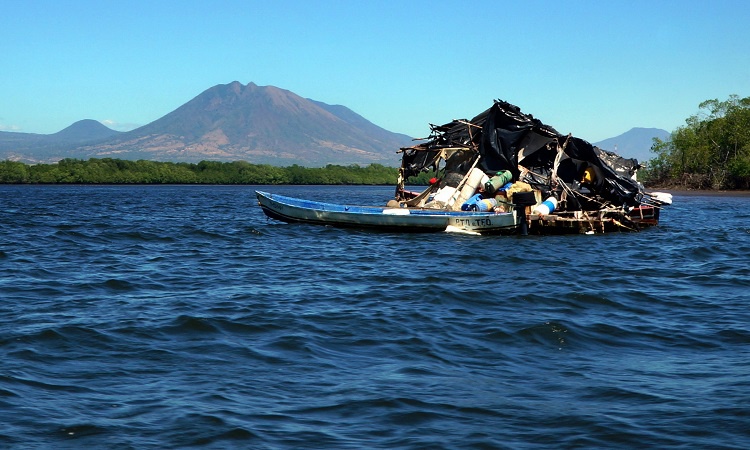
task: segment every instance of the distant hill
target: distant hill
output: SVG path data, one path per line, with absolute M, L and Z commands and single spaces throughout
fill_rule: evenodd
M 360 164 L 379 163 L 394 166 L 399 163 L 398 149 L 411 143 L 410 136 L 390 132 L 373 124 L 344 106 L 327 104 L 301 97 L 289 91 L 271 86 L 259 86 L 253 83 L 243 85 L 236 81 L 228 84 L 214 86 L 163 117 L 132 131 L 107 135 L 102 129 L 95 131 L 93 124 L 80 122 L 53 135 L 46 135 L 50 142 L 55 141 L 57 145 L 46 145 L 39 148 L 22 146 L 23 154 L 30 160 L 57 160 L 63 157 L 83 158 L 102 157 L 196 162 L 203 160 L 233 161 L 238 160 L 284 166 L 296 164 L 311 167 L 333 164 Z M 71 145 L 70 138 L 88 136 L 91 140 Z M 1 146 L 0 150 L 8 150 L 7 146 Z
M 655 156 L 650 150 L 653 143 L 653 138 L 656 137 L 665 140 L 670 137 L 670 133 L 666 130 L 655 128 L 632 128 L 632 129 L 616 137 L 606 139 L 593 144 L 603 149 L 617 153 L 621 156 L 628 158 L 634 158 L 641 162 L 646 162 Z
M 0 159 L 20 160 L 27 162 L 40 162 L 55 161 L 61 159 L 66 150 L 83 145 L 99 142 L 118 135 L 120 132 L 110 129 L 96 120 L 86 119 L 77 122 L 54 134 L 44 134 L 9 132 L 0 132 Z
M 79 121 L 60 131 L 51 135 L 50 138 L 58 139 L 68 142 L 89 142 L 103 139 L 118 135 L 121 133 L 111 129 L 95 120 L 85 119 Z

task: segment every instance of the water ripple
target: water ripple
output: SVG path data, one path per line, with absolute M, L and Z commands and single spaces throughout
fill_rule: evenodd
M 5 413 L 0 432 L 0 446 L 11 448 L 473 448 L 745 448 L 750 441 L 750 378 L 747 373 L 750 313 L 742 292 L 750 283 L 750 268 L 743 263 L 750 249 L 747 223 L 748 198 L 676 196 L 660 227 L 635 234 L 519 238 L 378 233 L 267 221 L 255 204 L 251 188 L 240 186 L 4 186 L 0 212 L 0 342 L 5 370 L 0 374 L 0 407 Z M 392 194 L 390 187 L 352 188 L 350 202 L 383 203 Z M 338 201 L 339 187 L 308 187 L 305 192 L 322 201 Z

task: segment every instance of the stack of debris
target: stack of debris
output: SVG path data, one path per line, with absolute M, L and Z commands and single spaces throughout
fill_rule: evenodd
M 671 203 L 671 195 L 662 193 L 647 193 L 636 179 L 638 160 L 624 158 L 596 147 L 584 140 L 570 135 L 565 136 L 509 103 L 498 100 L 487 110 L 470 120 L 456 120 L 440 126 L 431 125 L 431 135 L 418 145 L 402 148 L 402 162 L 395 199 L 404 207 L 450 210 L 471 210 L 505 212 L 514 210 L 521 214 L 529 231 L 541 233 L 560 232 L 603 232 L 609 230 L 633 230 L 657 224 L 661 206 Z M 419 194 L 405 189 L 406 180 L 425 171 L 431 171 L 434 175 L 429 187 Z

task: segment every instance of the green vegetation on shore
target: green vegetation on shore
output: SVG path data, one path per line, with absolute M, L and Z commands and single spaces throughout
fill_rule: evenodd
M 699 105 L 701 112 L 686 119 L 686 124 L 672 132 L 669 140 L 654 139 L 652 151 L 657 155 L 647 163 L 647 169 L 643 181 L 653 186 L 672 187 L 690 189 L 750 189 L 750 97 L 740 98 L 736 95 L 731 95 L 727 101 L 707 100 Z
M 108 158 L 83 160 L 67 158 L 55 164 L 36 164 L 32 165 L 11 161 L 0 161 L 0 183 L 11 184 L 291 184 L 310 185 L 314 184 L 343 185 L 395 185 L 398 175 L 398 169 L 377 164 L 373 164 L 363 167 L 356 165 L 343 166 L 331 165 L 320 168 L 307 168 L 295 165 L 284 167 L 252 164 L 244 161 L 227 162 L 205 161 L 198 163 L 178 163 L 143 160 L 133 161 Z

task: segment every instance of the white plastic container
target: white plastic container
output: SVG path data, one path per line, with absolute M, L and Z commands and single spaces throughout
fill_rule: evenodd
M 482 170 L 475 167 L 469 173 L 469 175 L 457 199 L 450 206 L 454 204 L 459 206 L 459 207 L 475 194 L 479 186 L 484 185 L 489 179 L 487 175 Z
M 455 194 L 457 190 L 455 187 L 445 186 L 438 191 L 435 196 L 432 202 L 438 204 L 441 208 L 452 204 L 451 200 L 453 199 Z

